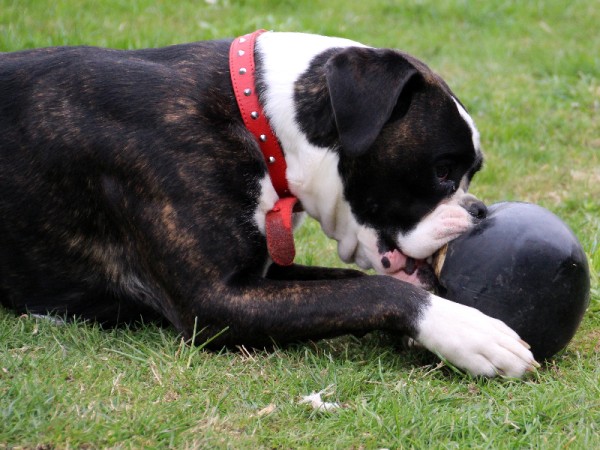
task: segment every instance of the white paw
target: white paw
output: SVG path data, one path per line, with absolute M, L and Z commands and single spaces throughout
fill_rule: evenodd
M 415 228 L 405 235 L 400 235 L 398 239 L 402 252 L 409 256 L 418 259 L 424 259 L 430 256 L 447 243 L 460 235 L 472 227 L 473 223 L 473 217 L 461 206 L 454 204 L 442 204 L 437 207 L 418 224 Z
M 491 377 L 498 375 L 513 377 L 519 377 L 539 366 L 525 342 L 520 339 L 518 335 L 501 321 L 490 317 L 475 309 L 431 295 L 431 305 L 425 312 L 419 326 L 417 341 L 429 350 L 440 355 L 454 365 L 476 376 L 481 375 Z

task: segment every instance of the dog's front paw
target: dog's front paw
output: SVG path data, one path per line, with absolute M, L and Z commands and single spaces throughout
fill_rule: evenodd
M 431 351 L 438 354 L 454 365 L 476 376 L 482 375 L 490 377 L 497 376 L 519 377 L 539 366 L 529 349 L 528 345 L 511 329 L 501 321 L 490 317 L 473 308 L 452 302 L 432 295 L 430 307 L 426 310 L 420 323 L 417 341 Z
M 461 206 L 453 204 L 441 204 L 422 220 L 415 228 L 405 235 L 400 237 L 399 241 L 401 249 L 406 255 L 418 259 L 424 259 L 430 256 L 443 246 L 471 228 L 473 224 L 473 217 L 466 209 Z

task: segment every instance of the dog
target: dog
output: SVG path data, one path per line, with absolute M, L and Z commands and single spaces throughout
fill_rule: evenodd
M 297 200 L 292 219 L 295 226 L 305 214 L 318 220 L 325 234 L 336 241 L 340 259 L 378 273 L 370 276 L 361 271 L 273 263 L 267 241 L 267 217 L 281 197 L 276 190 L 266 161 L 258 142 L 243 121 L 231 80 L 230 50 L 236 39 L 205 41 L 162 48 L 123 51 L 88 47 L 57 47 L 0 54 L 0 294 L 2 305 L 21 312 L 68 315 L 111 325 L 138 320 L 167 320 L 188 341 L 209 342 L 212 347 L 244 345 L 257 347 L 380 330 L 402 334 L 473 375 L 518 377 L 538 366 L 526 344 L 508 326 L 473 309 L 436 296 L 423 288 L 432 285 L 427 265 L 422 262 L 485 215 L 485 205 L 466 192 L 472 178 L 482 165 L 479 133 L 470 115 L 444 81 L 420 60 L 398 50 L 373 48 L 345 39 L 295 33 L 266 32 L 253 36 L 255 91 L 262 110 L 284 153 L 286 190 Z

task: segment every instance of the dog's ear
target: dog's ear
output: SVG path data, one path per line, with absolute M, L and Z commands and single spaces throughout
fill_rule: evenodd
M 419 74 L 416 68 L 400 54 L 394 50 L 350 47 L 331 57 L 326 64 L 326 78 L 338 133 L 342 148 L 349 156 L 359 156 L 368 150 L 393 112 L 402 91 L 411 78 Z

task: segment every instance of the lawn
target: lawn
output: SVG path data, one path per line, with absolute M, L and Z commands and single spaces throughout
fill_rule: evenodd
M 481 132 L 488 163 L 474 181 L 472 191 L 487 202 L 522 200 L 539 203 L 562 217 L 579 237 L 589 258 L 592 275 L 592 302 L 570 347 L 525 380 L 476 380 L 457 372 L 426 353 L 401 350 L 390 337 L 375 332 L 361 339 L 346 337 L 269 351 L 209 352 L 184 345 L 173 330 L 150 325 L 106 331 L 82 322 L 59 326 L 48 321 L 0 310 L 0 448 L 467 448 L 600 448 L 600 57 L 600 1 L 580 0 L 469 2 L 465 0 L 321 0 L 216 0 L 212 1 L 148 0 L 0 0 L 0 52 L 43 46 L 84 44 L 124 48 L 142 48 L 242 34 L 257 28 L 300 31 L 343 36 L 375 46 L 400 48 L 421 58 L 444 77 L 471 112 Z M 297 235 L 298 263 L 338 265 L 334 243 L 325 238 L 314 221 L 308 221 Z M 301 396 L 327 388 L 327 400 L 341 403 L 343 408 L 326 414 L 299 403 Z

